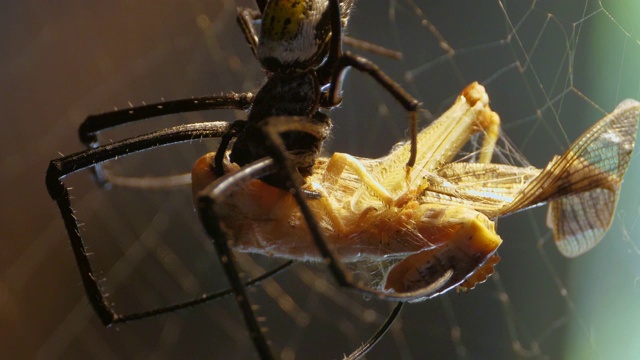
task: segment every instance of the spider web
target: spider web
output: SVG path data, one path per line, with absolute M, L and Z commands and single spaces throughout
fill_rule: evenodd
M 76 138 L 77 125 L 88 115 L 128 106 L 232 90 L 237 92 L 257 90 L 264 76 L 235 25 L 235 6 L 252 6 L 250 1 L 190 1 L 168 4 L 146 1 L 113 1 L 103 5 L 71 0 L 62 5 L 38 1 L 7 6 L 0 22 L 4 35 L 0 71 L 4 119 L 0 123 L 3 202 L 0 219 L 0 352 L 8 357 L 72 358 L 195 357 L 246 358 L 255 354 L 233 299 L 227 298 L 180 312 L 105 329 L 87 304 L 57 208 L 48 198 L 43 182 L 47 162 L 59 153 L 68 154 L 81 150 Z M 494 108 L 502 117 L 503 131 L 530 163 L 540 168 L 625 97 L 640 99 L 640 28 L 638 3 L 632 0 L 498 1 L 391 0 L 359 2 L 350 20 L 349 35 L 402 51 L 403 61 L 363 53 L 423 103 L 422 127 L 448 107 L 463 87 L 476 79 L 486 86 Z M 497 274 L 465 295 L 450 294 L 404 307 L 402 315 L 368 358 L 630 358 L 640 350 L 638 299 L 640 194 L 632 188 L 640 179 L 638 162 L 635 156 L 626 176 L 612 229 L 598 247 L 577 259 L 564 259 L 556 250 L 544 220 L 544 206 L 499 220 L 498 230 L 503 240 Z M 211 246 L 195 216 L 188 187 L 169 190 L 99 189 L 85 172 L 68 178 L 94 265 L 118 313 L 141 311 L 186 300 L 227 287 Z M 337 358 L 359 346 L 378 328 L 391 305 L 337 288 L 322 266 L 298 264 L 250 291 L 277 355 L 286 358 Z M 383 155 L 407 134 L 406 115 L 383 90 L 365 76 L 352 71 L 347 76 L 342 107 L 331 112 L 335 126 L 326 150 L 371 157 Z M 186 172 L 197 157 L 216 146 L 216 142 L 194 142 L 124 159 L 114 164 L 114 171 L 142 175 Z M 153 120 L 108 133 L 103 142 L 186 122 L 239 119 L 244 115 L 222 110 Z M 247 277 L 280 262 L 267 258 L 239 256 Z M 504 147 L 504 156 L 519 156 Z

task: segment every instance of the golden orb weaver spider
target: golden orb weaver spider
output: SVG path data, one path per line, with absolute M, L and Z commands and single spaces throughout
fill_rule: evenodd
M 237 19 L 249 45 L 268 75 L 267 80 L 255 96 L 249 93 L 213 96 L 171 101 L 90 116 L 81 125 L 79 131 L 80 139 L 90 149 L 51 161 L 46 178 L 47 190 L 59 207 L 81 275 L 86 294 L 93 308 L 105 325 L 130 321 L 190 306 L 221 296 L 216 294 L 185 303 L 145 312 L 127 315 L 117 314 L 105 299 L 95 277 L 74 215 L 68 191 L 61 179 L 74 172 L 91 167 L 98 182 L 105 184 L 115 181 L 102 167 L 101 163 L 137 152 L 199 138 L 222 138 L 217 154 L 207 166 L 213 176 L 225 176 L 224 159 L 227 148 L 235 138 L 230 154 L 231 162 L 247 168 L 243 175 L 260 176 L 265 183 L 299 193 L 303 177 L 309 175 L 331 126 L 329 118 L 317 110 L 339 105 L 343 72 L 350 67 L 368 74 L 388 91 L 410 114 L 412 145 L 407 161 L 407 175 L 416 158 L 416 114 L 420 104 L 371 62 L 348 52 L 342 52 L 342 30 L 346 25 L 353 0 L 312 0 L 302 1 L 280 0 L 256 0 L 260 12 L 241 8 Z M 211 237 L 260 357 L 269 358 L 271 353 L 246 294 L 231 255 L 225 233 L 221 228 L 212 205 L 216 196 L 203 194 L 198 199 L 198 209 L 205 228 Z M 169 114 L 213 109 L 250 110 L 246 119 L 230 123 L 213 122 L 179 126 L 101 146 L 96 137 L 101 131 L 140 120 Z M 256 34 L 251 21 L 262 19 L 261 35 Z M 312 198 L 322 195 L 306 190 L 305 195 Z M 213 194 L 220 189 L 213 187 L 206 192 Z M 257 161 L 259 167 L 251 166 Z

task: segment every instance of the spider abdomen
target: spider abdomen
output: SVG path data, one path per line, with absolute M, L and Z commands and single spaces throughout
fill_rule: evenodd
M 263 22 L 259 39 L 258 54 L 260 62 L 270 71 L 278 73 L 305 71 L 319 65 L 327 55 L 330 36 L 330 21 L 327 10 L 329 3 L 325 0 L 275 0 L 268 3 L 263 15 Z

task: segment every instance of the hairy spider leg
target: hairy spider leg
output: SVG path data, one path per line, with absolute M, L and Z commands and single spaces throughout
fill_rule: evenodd
M 351 353 L 348 357 L 345 357 L 345 360 L 355 360 L 360 359 L 377 344 L 391 326 L 397 317 L 399 315 L 404 304 L 404 302 L 397 302 L 393 309 L 391 313 L 375 334 L 368 340 L 362 345 Z
M 81 142 L 88 148 L 96 148 L 100 145 L 97 135 L 102 131 L 139 121 L 166 115 L 199 111 L 224 109 L 245 110 L 249 108 L 253 101 L 253 94 L 249 93 L 236 94 L 230 93 L 216 96 L 206 96 L 195 98 L 167 101 L 88 116 L 79 127 L 78 134 Z M 150 178 L 138 178 L 115 175 L 111 173 L 100 164 L 91 168 L 94 178 L 99 185 L 105 187 L 111 184 L 123 186 L 143 188 L 148 187 L 161 187 L 181 185 L 185 182 L 179 176 L 170 176 Z
M 247 110 L 251 105 L 253 101 L 253 94 L 249 93 L 228 93 L 228 94 L 167 101 L 108 112 L 100 114 L 88 116 L 80 126 L 78 132 L 81 142 L 86 146 L 91 148 L 100 146 L 97 136 L 102 131 L 138 121 L 166 115 L 209 110 L 229 109 L 238 110 Z
M 340 103 L 341 99 L 340 95 L 342 86 L 343 74 L 347 68 L 352 67 L 371 76 L 377 82 L 382 86 L 409 112 L 411 149 L 409 158 L 406 164 L 407 179 L 411 169 L 414 165 L 417 154 L 417 112 L 421 103 L 410 95 L 397 83 L 389 77 L 376 65 L 370 61 L 362 57 L 354 55 L 349 52 L 342 52 L 341 44 L 336 41 L 331 44 L 332 45 L 329 57 L 325 65 L 330 66 L 330 72 L 326 73 L 327 79 L 330 79 L 330 85 L 325 100 L 326 104 L 336 105 Z M 330 0 L 329 5 L 329 10 L 334 19 L 340 17 L 340 10 L 337 4 L 337 0 Z M 341 29 L 337 21 L 332 21 L 332 34 L 341 34 Z
M 213 243 L 228 280 L 234 293 L 235 299 L 239 307 L 253 343 L 261 359 L 269 359 L 273 358 L 270 348 L 256 317 L 241 280 L 229 245 L 227 235 L 222 228 L 215 209 L 216 203 L 233 192 L 233 188 L 237 183 L 249 179 L 267 175 L 277 170 L 271 159 L 265 158 L 244 166 L 238 173 L 226 175 L 212 183 L 199 193 L 196 204 L 202 223 Z
M 91 266 L 71 203 L 69 192 L 62 181 L 63 178 L 75 172 L 118 158 L 158 147 L 199 139 L 219 137 L 227 131 L 228 123 L 224 122 L 214 122 L 179 126 L 105 145 L 73 154 L 51 161 L 46 176 L 46 184 L 50 196 L 57 203 L 67 230 L 71 245 L 81 276 L 85 292 L 90 303 L 105 326 L 142 319 L 187 308 L 232 294 L 232 290 L 228 289 L 211 294 L 206 294 L 197 299 L 160 308 L 132 314 L 117 314 L 106 300 L 101 291 Z M 288 261 L 260 276 L 246 282 L 244 286 L 251 286 L 281 271 L 291 265 L 294 261 Z

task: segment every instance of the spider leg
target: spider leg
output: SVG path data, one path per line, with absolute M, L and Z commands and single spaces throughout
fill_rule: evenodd
M 230 93 L 231 94 L 169 101 L 109 112 L 101 114 L 88 116 L 80 126 L 78 132 L 81 142 L 90 149 L 100 146 L 97 135 L 102 131 L 137 121 L 172 114 L 207 110 L 228 109 L 247 110 L 253 102 L 253 95 L 249 93 L 238 94 Z M 109 184 L 132 187 L 145 188 L 154 188 L 167 187 L 188 184 L 189 175 L 182 175 L 154 178 L 132 178 L 113 175 L 100 165 L 92 167 L 94 178 L 99 185 L 105 187 Z
M 414 166 L 417 154 L 417 112 L 420 106 L 420 102 L 414 98 L 397 83 L 387 75 L 376 65 L 365 58 L 345 52 L 339 59 L 333 73 L 329 90 L 327 96 L 328 104 L 339 104 L 341 101 L 340 93 L 342 85 L 343 73 L 347 68 L 352 67 L 362 72 L 366 73 L 387 90 L 401 105 L 405 110 L 409 112 L 411 151 L 410 157 L 406 165 L 409 168 Z
M 76 153 L 51 161 L 46 176 L 46 184 L 50 197 L 55 200 L 60 210 L 71 244 L 86 294 L 92 306 L 104 324 L 108 325 L 117 321 L 121 316 L 113 311 L 105 300 L 92 269 L 86 251 L 71 204 L 69 193 L 61 179 L 72 173 L 88 168 L 109 160 L 157 147 L 203 138 L 210 138 L 219 137 L 227 131 L 229 124 L 225 122 L 217 122 L 215 123 L 204 123 L 179 126 L 159 131 Z
M 244 36 L 256 59 L 258 59 L 257 49 L 259 41 L 252 22 L 256 20 L 261 19 L 261 13 L 266 5 L 266 1 L 265 0 L 264 5 L 260 6 L 260 12 L 253 9 L 243 8 L 238 8 L 237 22 Z
M 399 315 L 404 303 L 402 302 L 397 302 L 392 311 L 387 318 L 384 323 L 376 333 L 365 343 L 352 352 L 350 355 L 344 358 L 346 360 L 354 360 L 362 358 L 367 352 L 371 350 L 384 335 L 391 326 L 397 317 Z
M 217 177 L 222 177 L 224 174 L 223 163 L 224 155 L 229 145 L 231 140 L 244 130 L 244 128 L 246 125 L 246 121 L 242 120 L 237 120 L 230 125 L 230 129 L 221 137 L 221 141 L 217 150 L 214 163 L 214 172 Z
M 345 35 L 342 39 L 343 44 L 350 46 L 350 47 L 382 56 L 397 60 L 401 60 L 403 57 L 402 53 L 399 51 L 389 49 L 384 47 L 364 40 L 358 39 Z
M 94 178 L 100 186 L 105 187 L 113 185 L 124 187 L 143 189 L 156 189 L 174 187 L 187 185 L 191 185 L 192 181 L 190 172 L 175 175 L 138 177 L 115 175 L 107 168 L 102 166 L 102 164 L 98 164 L 92 168 Z M 237 120 L 230 124 L 229 129 L 222 135 L 215 159 L 214 166 L 216 176 L 220 177 L 224 174 L 222 166 L 224 155 L 232 139 L 236 137 L 244 128 L 246 124 L 246 120 Z
M 410 114 L 410 134 L 411 148 L 410 157 L 407 163 L 407 178 L 410 169 L 415 163 L 417 155 L 417 112 L 420 106 L 420 102 L 414 98 L 397 83 L 388 76 L 376 65 L 365 58 L 354 55 L 349 52 L 342 52 L 342 31 L 340 19 L 340 11 L 338 0 L 329 0 L 329 8 L 331 19 L 331 26 L 332 34 L 328 59 L 318 71 L 321 83 L 330 85 L 328 92 L 323 94 L 321 101 L 321 107 L 332 107 L 338 105 L 341 101 L 340 95 L 342 86 L 343 74 L 346 69 L 351 67 L 368 74 L 388 91 Z
M 338 0 L 329 0 L 328 8 L 331 24 L 331 33 L 332 33 L 329 46 L 329 53 L 325 62 L 316 70 L 321 84 L 327 84 L 331 81 L 331 77 L 338 62 L 338 60 L 343 56 L 342 47 L 342 26 L 340 10 Z M 329 106 L 336 105 L 340 102 L 337 103 L 329 104 Z M 330 97 L 329 100 L 333 100 Z
M 479 150 L 479 160 L 483 163 L 490 163 L 500 131 L 500 117 L 489 107 L 489 99 L 484 87 L 475 81 L 466 87 L 456 99 L 453 105 L 436 120 L 417 134 L 417 143 L 420 148 L 414 167 L 418 171 L 413 171 L 408 183 L 410 189 L 415 189 L 417 184 L 427 178 L 423 177 L 430 172 L 438 171 L 442 164 L 451 164 L 464 145 L 468 143 L 474 134 L 479 133 L 483 136 L 482 146 Z M 412 150 L 413 144 L 405 143 L 395 148 L 386 158 L 388 160 L 374 165 L 376 173 L 382 172 L 396 175 L 387 177 L 381 181 L 387 189 L 398 188 L 406 185 L 406 175 L 403 179 L 401 174 L 404 160 L 409 157 Z
M 251 338 L 258 353 L 262 359 L 273 359 L 270 348 L 259 324 L 247 295 L 243 284 L 239 277 L 237 268 L 235 264 L 226 233 L 222 228 L 215 209 L 217 203 L 233 192 L 233 188 L 251 179 L 267 175 L 277 170 L 272 159 L 265 158 L 244 166 L 239 172 L 224 176 L 205 188 L 197 197 L 197 208 L 203 225 L 211 239 L 235 296 Z
M 155 309 L 133 314 L 121 315 L 112 323 L 122 323 L 144 319 L 178 311 L 196 306 L 201 304 L 210 302 L 220 298 L 232 295 L 234 292 L 232 288 L 228 288 L 215 293 L 205 294 L 193 300 Z M 271 277 L 282 271 L 296 262 L 294 260 L 290 260 L 266 272 L 259 276 L 246 281 L 243 285 L 245 287 L 253 286 L 259 283 L 263 280 Z
M 181 127 L 166 130 L 152 134 L 146 135 L 75 154 L 52 161 L 47 176 L 47 186 L 53 199 L 57 201 L 69 233 L 76 258 L 81 270 L 81 274 L 87 295 L 92 305 L 105 325 L 120 323 L 143 319 L 196 306 L 232 294 L 232 289 L 221 290 L 215 293 L 205 294 L 197 299 L 139 313 L 121 315 L 114 312 L 106 303 L 97 285 L 87 258 L 86 253 L 71 207 L 68 192 L 60 180 L 71 173 L 91 166 L 92 161 L 86 162 L 94 156 L 93 163 L 107 161 L 141 151 L 156 147 L 157 143 L 148 140 L 156 135 L 164 137 L 162 146 L 190 140 L 195 137 L 216 137 L 225 131 L 226 123 L 214 124 L 202 127 L 204 131 L 211 131 L 211 133 L 203 134 L 194 126 L 192 130 Z M 243 286 L 252 286 L 292 265 L 295 261 L 287 261 L 281 265 L 247 281 Z M 87 160 L 77 161 L 78 158 Z
M 231 93 L 229 94 L 168 101 L 113 111 L 95 115 L 88 116 L 80 126 L 78 132 L 81 142 L 88 147 L 96 147 L 100 145 L 97 138 L 97 134 L 102 131 L 140 120 L 172 114 L 210 110 L 227 109 L 245 110 L 249 108 L 253 101 L 253 94 L 249 93 L 245 93 L 239 94 Z

